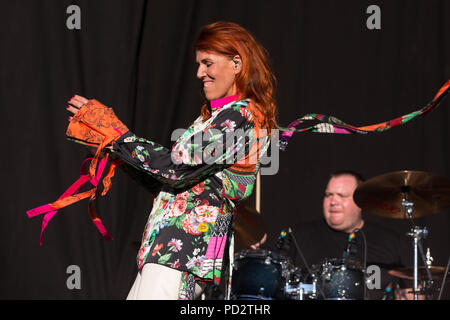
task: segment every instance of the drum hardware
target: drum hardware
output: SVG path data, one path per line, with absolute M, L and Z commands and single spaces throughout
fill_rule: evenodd
M 232 299 L 237 300 L 245 299 L 256 300 L 273 300 L 277 299 L 288 300 L 322 299 L 327 300 L 351 300 L 364 298 L 365 273 L 359 261 L 350 259 L 327 259 L 320 265 L 314 265 L 312 270 L 308 273 L 309 279 L 304 276 L 301 269 L 293 266 L 291 261 L 270 251 L 262 250 L 244 250 L 236 254 L 231 290 Z M 317 289 L 321 287 L 321 294 Z
M 412 238 L 414 254 L 414 266 L 408 269 L 393 269 L 389 273 L 400 278 L 409 276 L 414 281 L 413 298 L 418 300 L 418 295 L 426 292 L 433 280 L 442 274 L 442 267 L 431 267 L 432 259 L 428 248 L 426 257 L 423 251 L 422 240 L 430 234 L 426 227 L 421 228 L 415 225 L 414 219 L 437 213 L 450 206 L 450 180 L 429 173 L 413 171 L 400 171 L 379 176 L 362 183 L 355 192 L 354 198 L 356 203 L 363 211 L 380 216 L 399 219 L 408 219 L 411 224 L 411 230 L 407 235 Z M 321 265 L 313 267 L 314 273 L 309 267 L 302 254 L 291 229 L 288 229 L 298 252 L 309 274 L 312 278 L 307 281 L 281 257 L 274 257 L 272 252 L 267 252 L 251 261 L 248 251 L 240 256 L 241 262 L 257 264 L 260 268 L 264 266 L 268 268 L 265 272 L 276 269 L 276 277 L 277 289 L 275 294 L 270 284 L 265 282 L 269 277 L 262 276 L 263 281 L 250 290 L 240 290 L 250 283 L 234 284 L 234 298 L 241 299 L 291 299 L 302 300 L 306 298 L 314 299 L 318 298 L 331 299 L 361 299 L 361 287 L 366 288 L 366 272 L 364 268 L 351 268 L 347 261 L 328 259 Z M 247 205 L 244 215 L 236 215 L 247 221 L 242 222 L 236 221 L 237 230 L 236 237 L 241 242 L 236 248 L 247 248 L 261 239 L 265 232 L 260 214 Z M 419 267 L 419 255 L 427 267 Z M 326 296 L 323 287 L 328 291 L 334 291 L 332 295 Z M 233 268 L 238 273 L 243 271 L 242 267 Z M 248 227 L 250 220 L 257 227 Z M 260 281 L 248 279 L 246 281 Z M 346 280 L 348 284 L 342 285 Z M 245 279 L 248 275 L 240 278 Z
M 438 290 L 435 286 L 435 282 L 441 278 L 444 273 L 445 268 L 438 266 L 421 266 L 418 268 L 417 285 L 417 289 L 413 289 L 407 293 L 410 293 L 420 295 L 425 295 L 426 299 L 431 299 Z M 401 279 L 411 280 L 415 279 L 414 271 L 414 267 L 406 267 L 402 268 L 393 269 L 388 271 L 389 274 Z M 428 273 L 431 273 L 432 279 L 430 280 Z
M 425 295 L 427 299 L 431 299 L 434 294 L 433 291 L 439 292 L 437 300 L 440 300 L 442 295 L 446 279 L 448 272 L 448 264 L 447 268 L 440 266 L 431 266 L 433 259 L 430 254 L 430 250 L 431 249 L 427 248 L 426 261 L 426 266 L 418 266 L 417 276 L 418 288 L 408 292 L 409 293 L 420 295 Z M 415 267 L 404 267 L 393 269 L 388 271 L 388 275 L 389 274 L 401 279 L 411 280 L 415 279 Z M 440 280 L 442 277 L 440 289 L 434 287 L 436 280 Z M 450 264 L 450 258 L 449 261 Z
M 426 238 L 429 232 L 426 228 L 420 228 L 415 226 L 410 233 L 406 234 L 413 238 L 414 261 L 413 274 L 413 280 L 414 286 L 413 290 L 414 294 L 414 300 L 418 300 L 418 295 L 423 292 L 419 288 L 419 277 L 418 254 L 419 247 L 421 247 L 421 240 Z M 426 271 L 430 281 L 432 281 L 432 277 L 429 273 L 429 269 L 425 267 Z M 422 257 L 425 263 L 427 261 Z
M 315 283 L 305 283 L 300 268 L 294 266 L 291 260 L 283 256 L 278 255 L 274 252 L 266 250 L 243 250 L 236 254 L 233 273 L 231 291 L 231 296 L 233 300 L 294 300 L 315 299 L 317 295 Z
M 441 285 L 438 298 L 437 300 L 441 300 L 441 299 L 445 285 L 448 273 L 449 273 L 450 261 L 450 256 L 449 259 L 447 263 Z
M 233 267 L 233 273 L 231 289 L 231 293 L 232 299 L 238 300 L 242 299 L 259 300 L 265 300 L 288 299 L 290 292 L 285 291 L 289 286 L 289 280 L 296 282 L 295 278 L 292 278 L 294 268 L 290 260 L 271 251 L 265 250 L 243 250 L 236 255 Z
M 315 283 L 308 283 L 304 282 L 304 277 L 301 269 L 297 267 L 294 267 L 288 270 L 290 270 L 289 277 L 285 287 L 285 294 L 288 299 L 293 300 L 298 300 L 315 299 L 317 296 L 316 287 Z
M 417 288 L 420 282 L 421 289 L 420 287 L 408 293 L 415 293 L 418 295 L 422 294 L 429 295 L 432 290 L 433 285 L 435 280 L 440 278 L 444 273 L 445 268 L 438 266 L 432 266 L 433 259 L 431 256 L 430 250 L 431 249 L 427 248 L 426 261 L 426 266 L 420 266 L 417 270 L 413 267 L 398 268 L 388 271 L 388 273 L 396 277 L 404 279 L 413 280 L 417 279 Z
M 321 287 L 323 293 L 322 297 L 326 300 L 360 300 L 364 299 L 365 274 L 361 267 L 359 262 L 355 260 L 331 258 L 332 259 L 325 259 L 323 264 L 313 266 L 313 283 L 315 283 L 317 287 Z
M 285 289 L 286 295 L 292 300 L 305 300 L 306 297 L 312 299 L 316 298 L 316 287 L 314 283 L 310 284 L 306 283 L 299 283 L 295 286 L 287 285 Z
M 422 259 L 425 265 L 428 261 L 424 258 L 421 240 L 426 238 L 428 236 L 429 232 L 426 227 L 422 228 L 415 225 L 413 218 L 413 211 L 414 203 L 408 200 L 408 192 L 410 192 L 410 186 L 402 186 L 403 199 L 401 204 L 405 211 L 407 215 L 407 219 L 411 222 L 412 227 L 410 232 L 406 234 L 413 238 L 413 251 L 414 255 L 413 266 L 413 288 L 414 300 L 419 300 L 419 294 L 423 294 L 423 290 L 419 289 L 419 278 L 418 274 L 419 270 L 419 249 L 422 256 Z M 427 267 L 425 269 L 428 275 L 430 281 L 432 281 L 432 277 Z
M 426 265 L 427 267 L 431 267 L 433 260 L 434 260 L 432 256 L 431 258 L 431 255 L 430 248 L 427 248 L 426 259 Z
M 419 295 L 424 293 L 424 290 L 432 285 L 432 277 L 429 268 L 425 268 L 428 278 L 428 283 L 423 283 L 422 289 L 419 289 L 419 251 L 424 264 L 428 266 L 429 261 L 425 257 L 423 253 L 423 249 L 421 240 L 425 239 L 429 234 L 429 232 L 426 227 L 422 228 L 419 227 L 414 223 L 413 212 L 414 203 L 408 200 L 408 195 L 411 190 L 410 186 L 406 185 L 401 187 L 401 191 L 403 195 L 401 204 L 403 208 L 407 215 L 407 219 L 411 222 L 411 232 L 407 233 L 407 235 L 413 238 L 414 267 L 413 268 L 413 288 L 414 300 L 419 300 Z
M 418 227 L 414 222 L 414 218 L 422 217 L 440 212 L 450 206 L 450 180 L 430 173 L 404 170 L 396 172 L 384 174 L 370 179 L 364 182 L 355 190 L 354 199 L 356 203 L 362 210 L 375 215 L 391 218 L 404 219 L 408 219 L 411 224 L 411 230 L 407 235 L 413 238 L 414 265 L 413 270 L 414 289 L 413 287 L 414 299 L 417 300 L 419 295 L 423 291 L 419 290 L 419 253 L 424 264 L 428 266 L 429 262 L 423 253 L 422 240 L 428 236 L 429 232 L 426 227 L 422 228 Z M 433 280 L 430 268 L 424 268 L 429 281 L 424 287 L 428 287 Z
M 420 218 L 441 212 L 450 206 L 450 181 L 446 178 L 430 173 L 418 171 L 403 170 L 395 172 L 383 174 L 369 179 L 364 182 L 355 190 L 354 199 L 357 205 L 364 211 L 378 216 L 397 219 Z
M 367 292 L 367 283 L 369 283 L 369 279 L 366 280 L 367 275 L 366 271 L 367 263 L 367 243 L 366 239 L 365 234 L 362 230 L 357 228 L 355 229 L 349 234 L 348 239 L 347 247 L 343 255 L 343 261 L 347 263 L 348 262 L 355 264 L 357 250 L 354 241 L 356 237 L 356 234 L 360 234 L 363 240 L 363 249 L 364 247 L 363 256 L 363 261 L 362 266 L 359 267 L 363 273 L 364 276 L 363 297 L 364 300 L 368 299 Z M 360 265 L 361 263 L 360 261 L 356 262 Z M 341 266 L 346 267 L 346 263 Z
M 442 277 L 444 273 L 445 268 L 440 266 L 429 266 L 425 267 L 421 265 L 418 270 L 418 280 L 424 280 L 428 279 L 427 269 L 432 275 L 432 280 L 436 280 Z M 402 268 L 393 269 L 388 271 L 389 274 L 401 279 L 414 280 L 414 267 L 404 267 Z
M 301 258 L 303 263 L 307 270 L 309 275 L 313 276 L 313 273 L 306 260 L 302 252 L 294 235 L 291 227 L 289 227 L 288 230 L 290 236 L 292 240 L 293 241 L 298 254 L 299 254 Z M 313 282 L 314 286 L 315 286 L 315 290 L 317 290 L 318 294 L 325 299 L 325 296 L 320 284 Z M 316 293 L 316 291 L 313 292 Z

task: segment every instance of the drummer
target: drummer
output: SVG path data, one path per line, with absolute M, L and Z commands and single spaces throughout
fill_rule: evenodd
M 358 186 L 365 180 L 359 173 L 347 170 L 335 172 L 331 175 L 325 190 L 323 201 L 323 219 L 306 222 L 297 223 L 291 229 L 304 258 L 301 259 L 297 249 L 293 243 L 291 243 L 288 254 L 302 270 L 307 270 L 313 266 L 318 266 L 327 259 L 334 258 L 352 257 L 367 266 L 374 265 L 379 266 L 381 271 L 380 278 L 380 289 L 366 290 L 368 299 L 384 299 L 393 297 L 393 288 L 398 287 L 398 283 L 394 283 L 394 278 L 387 274 L 387 270 L 403 266 L 409 261 L 402 252 L 401 238 L 393 231 L 375 223 L 364 219 L 361 210 L 353 200 L 353 194 Z M 364 252 L 367 246 L 366 259 Z M 303 260 L 308 264 L 306 268 Z

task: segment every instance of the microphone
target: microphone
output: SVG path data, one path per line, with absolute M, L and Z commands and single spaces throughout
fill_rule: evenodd
M 357 228 L 352 231 L 349 235 L 346 249 L 344 252 L 344 260 L 350 261 L 352 260 L 360 262 L 360 260 L 357 256 L 358 250 L 355 241 L 356 233 L 360 233 L 362 237 L 364 249 L 363 253 L 362 270 L 364 274 L 364 282 L 366 278 L 367 250 L 367 243 L 365 234 L 363 230 Z M 367 294 L 367 288 L 366 284 L 363 286 L 364 290 L 364 300 L 368 299 Z
M 279 253 L 285 254 L 291 251 L 291 238 L 284 229 L 280 233 L 276 246 L 276 248 L 281 252 Z
M 357 232 L 356 229 L 355 231 L 350 233 L 348 237 L 347 245 L 345 250 L 343 256 L 344 259 L 348 259 L 353 256 L 355 256 L 357 252 L 357 248 L 354 242 L 355 236 L 356 238 L 355 232 Z
M 392 283 L 389 283 L 384 290 L 384 294 L 381 300 L 395 300 L 394 293 L 392 286 Z

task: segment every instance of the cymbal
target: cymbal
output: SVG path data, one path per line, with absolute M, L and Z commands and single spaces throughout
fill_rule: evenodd
M 440 266 L 432 266 L 428 267 L 420 266 L 418 269 L 418 279 L 421 280 L 426 280 L 428 279 L 428 275 L 426 269 L 427 267 L 430 271 L 432 276 L 432 279 L 437 280 L 435 279 L 440 279 L 444 276 L 445 268 Z M 399 278 L 413 280 L 414 278 L 414 267 L 406 267 L 402 268 L 394 269 L 388 271 L 389 274 Z
M 384 217 L 400 219 L 407 219 L 408 215 L 402 206 L 402 199 L 406 196 L 408 201 L 414 203 L 412 217 L 417 218 L 441 212 L 445 209 L 450 207 L 450 180 L 446 178 L 430 173 L 425 172 L 404 170 L 380 175 L 372 178 L 364 182 L 355 190 L 354 197 L 355 203 L 365 212 Z
M 251 245 L 255 244 L 261 240 L 266 232 L 266 227 L 260 213 L 252 206 L 245 202 L 243 202 L 238 206 L 235 221 L 234 227 L 235 235 L 235 248 L 239 250 L 246 249 L 250 248 Z

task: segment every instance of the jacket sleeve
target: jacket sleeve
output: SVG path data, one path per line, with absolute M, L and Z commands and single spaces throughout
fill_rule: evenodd
M 157 180 L 174 188 L 182 188 L 193 185 L 218 172 L 230 166 L 240 159 L 247 157 L 251 149 L 254 126 L 250 112 L 244 107 L 236 105 L 219 112 L 206 128 L 198 132 L 193 132 L 193 126 L 182 135 L 186 138 L 180 140 L 185 143 L 176 143 L 172 149 L 166 148 L 155 142 L 137 136 L 129 132 L 120 137 L 113 145 L 113 153 L 125 162 L 144 173 L 149 174 Z M 187 135 L 191 138 L 186 139 Z
M 162 183 L 153 177 L 147 174 L 143 174 L 140 170 L 125 162 L 121 161 L 119 168 L 135 181 L 138 184 L 146 189 L 151 195 L 156 196 L 161 189 Z

